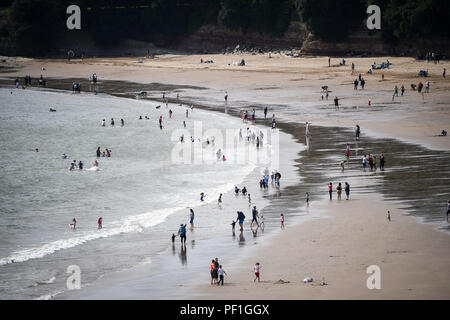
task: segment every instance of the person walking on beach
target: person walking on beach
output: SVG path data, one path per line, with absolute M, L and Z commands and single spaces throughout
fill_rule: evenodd
M 228 93 L 229 92 L 225 91 L 225 96 L 224 97 L 225 103 L 227 103 L 228 97 Z
M 355 130 L 355 132 L 356 140 L 360 140 L 360 134 L 361 132 L 360 127 L 357 123 Z
M 241 211 L 237 211 L 238 216 L 237 219 L 238 223 L 239 221 L 240 230 L 243 231 L 243 225 L 245 218 L 245 216 L 243 212 Z
M 388 211 L 387 214 L 388 221 L 391 221 L 391 218 L 390 211 Z
M 255 277 L 254 281 L 255 283 L 257 279 L 259 283 L 260 281 L 260 272 L 261 266 L 259 262 L 257 262 L 254 267 L 254 271 Z
M 401 87 L 401 96 L 403 97 L 404 96 L 405 88 L 403 84 Z
M 332 195 L 333 189 L 332 182 L 330 182 L 328 186 L 329 196 L 330 196 L 330 200 L 332 200 Z
M 259 226 L 258 220 L 259 216 L 258 212 L 256 208 L 256 206 L 254 206 L 252 212 L 252 216 L 251 229 L 253 226 L 254 221 L 259 229 L 260 224 Z
M 363 169 L 365 172 L 367 165 L 367 156 L 365 155 L 364 154 L 362 162 L 363 164 Z
M 200 195 L 200 201 L 203 202 L 204 202 L 204 198 L 206 197 L 206 194 L 202 192 Z
M 190 208 L 190 221 L 191 229 L 194 228 L 194 220 L 195 216 L 194 212 L 192 208 Z
M 281 229 L 284 229 L 285 228 L 284 221 L 285 223 L 285 218 L 283 213 L 282 215 L 281 213 L 280 218 Z
M 264 109 L 264 117 L 266 120 L 267 117 L 268 109 L 267 105 Z
M 445 80 L 446 76 L 446 68 L 443 68 L 443 77 Z
M 210 266 L 211 281 L 211 285 L 212 285 L 216 283 L 217 275 L 217 270 L 215 266 L 215 261 L 216 260 L 212 259 Z
M 346 200 L 349 200 L 350 190 L 350 186 L 346 181 L 345 186 Z
M 218 205 L 220 206 L 222 203 L 222 194 L 220 194 L 218 200 Z
M 309 193 L 307 192 L 306 191 L 305 198 L 307 206 L 308 208 L 309 206 Z
M 184 244 L 185 246 L 186 242 L 186 224 L 180 224 L 180 227 L 178 231 L 178 236 L 179 234 L 181 242 L 182 246 Z
M 218 274 L 219 274 L 219 278 L 218 285 L 222 285 L 223 287 L 224 283 L 224 275 L 228 275 L 227 274 L 224 270 L 222 266 L 223 265 L 219 265 Z
M 124 119 L 121 119 L 121 125 L 123 128 L 124 124 Z
M 385 165 L 385 158 L 383 153 L 381 154 L 380 155 L 380 169 L 383 170 Z
M 336 189 L 337 191 L 338 200 L 341 200 L 342 187 L 341 183 L 339 183 Z

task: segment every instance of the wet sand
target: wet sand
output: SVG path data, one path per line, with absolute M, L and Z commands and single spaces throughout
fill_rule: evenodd
M 304 120 L 312 120 L 313 147 L 297 161 L 297 168 L 303 180 L 295 186 L 286 188 L 280 198 L 271 199 L 271 205 L 264 209 L 263 215 L 277 217 L 281 211 L 323 217 L 297 226 L 290 225 L 287 216 L 287 229 L 273 237 L 264 247 L 253 248 L 246 259 L 232 262 L 229 267 L 223 265 L 230 275 L 224 288 L 210 288 L 207 268 L 209 257 L 205 257 L 205 285 L 193 286 L 187 297 L 222 299 L 340 299 L 349 298 L 402 299 L 406 298 L 449 299 L 450 277 L 446 272 L 450 262 L 448 234 L 434 230 L 449 231 L 448 224 L 444 220 L 448 192 L 449 152 L 426 149 L 449 150 L 448 137 L 435 137 L 449 120 L 449 110 L 444 105 L 448 100 L 448 82 L 439 85 L 437 93 L 427 97 L 426 105 L 411 95 L 400 104 L 408 106 L 408 117 L 403 120 L 404 113 L 398 105 L 389 105 L 391 97 L 389 92 L 394 80 L 415 81 L 413 69 L 421 64 L 408 58 L 388 58 L 405 69 L 400 72 L 386 71 L 386 82 L 378 81 L 360 97 L 353 97 L 351 82 L 339 93 L 349 97 L 338 114 L 332 113 L 325 117 L 296 114 L 289 106 L 293 96 L 270 108 L 285 121 L 278 126 L 304 142 Z M 153 74 L 152 79 L 165 80 L 171 84 L 182 84 L 191 75 L 190 88 L 157 86 L 149 98 L 160 99 L 162 91 L 167 91 L 173 102 L 174 92 L 180 92 L 184 102 L 209 109 L 224 112 L 224 105 L 212 95 L 222 96 L 223 82 L 229 81 L 236 89 L 232 97 L 238 101 L 229 102 L 228 114 L 239 115 L 241 110 L 257 107 L 260 114 L 262 98 L 270 101 L 277 95 L 282 101 L 287 91 L 278 92 L 285 83 L 274 84 L 278 81 L 297 76 L 296 84 L 304 83 L 311 96 L 301 98 L 321 105 L 317 100 L 319 82 L 315 73 L 324 70 L 324 58 L 298 59 L 303 65 L 294 65 L 300 69 L 293 71 L 276 66 L 277 70 L 266 70 L 266 58 L 260 57 L 255 62 L 263 64 L 265 69 L 249 68 L 248 72 L 226 70 L 226 66 L 212 70 L 198 70 L 195 56 L 169 58 L 157 66 L 147 66 Z M 134 84 L 116 82 L 117 95 L 132 95 L 141 90 L 152 91 L 142 69 L 131 64 L 113 65 L 116 74 L 110 73 L 108 77 L 120 80 L 131 80 L 121 70 L 133 71 Z M 325 198 L 327 181 L 340 182 L 349 181 L 352 187 L 351 200 L 331 203 Z M 361 159 L 364 153 L 386 154 L 386 171 L 362 172 Z M 345 109 L 363 108 L 363 102 L 369 95 L 385 91 L 375 100 L 382 117 L 368 113 L 347 116 Z M 380 265 L 382 274 L 382 290 L 368 290 L 366 286 L 366 267 L 373 264 Z M 349 169 L 342 174 L 338 166 L 349 141 L 353 150 Z M 255 261 L 262 262 L 263 283 L 255 285 L 252 280 L 252 267 Z M 332 80 L 336 85 L 351 81 L 339 67 L 332 67 Z M 354 140 L 352 128 L 356 121 L 363 125 L 363 137 L 357 145 Z M 305 214 L 299 208 L 304 208 L 304 194 L 307 190 L 311 193 L 312 204 Z M 260 88 L 263 93 L 270 92 L 269 96 L 260 97 L 246 94 L 250 86 L 252 90 Z M 76 67 L 77 72 L 65 72 L 74 76 L 87 71 L 84 65 Z M 317 280 L 311 285 L 300 282 L 308 275 Z M 419 224 L 406 214 L 414 215 L 429 225 Z M 367 125 L 368 133 L 381 133 L 379 138 L 369 138 L 365 130 Z M 394 219 L 388 224 L 385 214 L 389 209 Z M 101 62 L 95 69 L 114 70 Z M 387 60 L 370 58 L 362 61 L 366 63 Z M 328 286 L 316 286 L 323 276 Z M 292 282 L 288 284 L 273 284 L 280 279 Z M 430 66 L 436 72 L 446 64 Z M 33 68 L 31 63 L 19 72 L 23 72 Z M 416 144 L 400 142 L 391 138 L 399 138 Z M 101 92 L 108 92 L 106 80 Z M 63 62 L 56 62 L 54 73 Z M 34 62 L 34 67 L 45 62 Z M 439 81 L 437 74 L 431 80 Z M 137 79 L 148 84 L 143 86 Z

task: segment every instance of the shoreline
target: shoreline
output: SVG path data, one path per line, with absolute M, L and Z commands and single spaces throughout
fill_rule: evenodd
M 401 299 L 405 296 L 414 299 L 419 297 L 435 299 L 438 298 L 448 298 L 449 294 L 448 290 L 439 289 L 440 294 L 436 296 L 433 291 L 433 286 L 435 288 L 439 287 L 439 283 L 431 281 L 432 285 L 426 286 L 427 281 L 430 283 L 428 278 L 426 277 L 426 273 L 432 274 L 434 272 L 430 265 L 421 265 L 423 270 L 416 270 L 405 277 L 403 280 L 416 285 L 424 286 L 424 295 L 422 296 L 416 291 L 405 291 L 399 292 L 392 289 L 383 296 L 383 289 L 378 293 L 372 294 L 372 292 L 376 292 L 378 290 L 373 291 L 365 289 L 365 282 L 361 282 L 363 278 L 365 279 L 369 276 L 362 272 L 360 268 L 356 271 L 350 268 L 355 279 L 359 279 L 357 284 L 354 280 L 350 281 L 350 277 L 345 279 L 349 280 L 349 283 L 344 282 L 339 278 L 337 273 L 333 273 L 331 269 L 325 270 L 321 273 L 327 273 L 326 280 L 331 279 L 329 286 L 323 286 L 324 290 L 323 290 L 314 296 L 320 299 L 326 298 L 327 299 L 338 299 L 344 295 L 349 294 L 349 290 L 352 290 L 358 294 L 354 296 L 349 295 L 350 298 L 357 298 L 362 297 L 370 299 L 375 298 Z M 334 241 L 338 243 L 340 241 L 347 246 L 352 247 L 352 241 L 348 241 L 348 237 L 342 238 L 337 237 L 339 234 L 336 226 L 332 225 L 328 220 L 331 219 L 335 221 L 337 217 L 333 210 L 328 207 L 324 212 L 328 212 L 329 218 L 323 220 L 312 221 L 305 224 L 302 224 L 292 227 L 292 230 L 297 230 L 298 232 L 290 232 L 291 229 L 287 230 L 286 235 L 289 231 L 289 237 L 284 234 L 279 238 L 272 239 L 272 243 L 268 246 L 270 247 L 272 256 L 265 260 L 274 261 L 281 261 L 285 267 L 282 269 L 282 274 L 286 274 L 287 270 L 290 270 L 290 264 L 286 262 L 287 258 L 291 258 L 300 261 L 304 260 L 304 256 L 315 257 L 315 251 L 311 251 L 311 246 L 307 246 L 307 248 L 303 249 L 302 248 L 303 254 L 293 252 L 289 245 L 293 240 L 295 242 L 304 239 L 308 239 L 314 237 L 318 234 L 321 235 L 321 228 L 333 228 Z M 405 227 L 401 224 L 401 230 L 397 228 L 394 232 L 400 231 L 403 232 L 404 238 L 409 237 L 408 231 L 408 227 L 416 230 L 420 236 L 416 235 L 411 241 L 416 241 L 416 245 L 421 248 L 421 249 L 411 250 L 408 246 L 408 250 L 400 249 L 396 251 L 409 251 L 402 253 L 397 253 L 393 254 L 395 261 L 404 267 L 410 262 L 407 260 L 412 260 L 417 264 L 420 260 L 415 261 L 416 255 L 426 256 L 426 252 L 420 251 L 424 248 L 434 248 L 430 245 L 430 241 L 437 239 L 444 239 L 439 241 L 445 243 L 438 248 L 441 250 L 448 253 L 448 248 L 449 239 L 444 237 L 448 237 L 448 235 L 440 232 L 433 236 L 432 232 L 435 232 L 434 228 L 430 229 L 429 226 L 414 222 L 418 225 L 416 227 L 405 221 L 415 219 L 398 219 L 405 222 Z M 224 290 L 220 290 L 220 295 L 213 292 L 204 285 L 199 285 L 197 290 L 205 292 L 207 294 L 211 293 L 216 299 L 234 298 L 243 299 L 249 295 L 249 291 L 253 294 L 252 298 L 265 299 L 262 295 L 263 293 L 267 294 L 266 290 L 252 290 L 253 283 L 249 284 L 245 283 L 242 285 L 237 285 L 229 286 L 230 290 L 225 286 Z M 294 296 L 302 299 L 307 298 L 311 298 L 308 294 L 312 293 L 302 288 L 303 284 L 301 282 L 302 276 L 299 271 L 298 273 L 287 273 L 290 279 L 286 278 L 286 279 L 299 286 L 283 285 L 278 285 L 280 287 L 290 287 L 286 290 L 282 289 L 278 290 L 275 285 L 264 284 L 263 289 L 270 289 L 272 299 L 272 290 L 276 290 L 276 295 L 282 299 L 288 299 Z M 358 198 L 360 196 L 374 207 L 378 207 L 386 209 L 388 207 L 393 207 L 397 208 L 401 207 L 403 202 L 414 201 L 417 194 L 413 194 L 411 200 L 403 199 L 396 200 L 397 203 L 390 201 L 393 199 L 380 198 L 377 196 L 375 200 L 362 193 L 365 193 L 357 189 L 361 186 L 357 186 L 355 193 Z M 344 217 L 347 224 L 356 230 L 358 228 L 366 228 L 367 226 L 361 223 L 360 219 L 368 218 L 353 211 L 345 206 L 348 211 Z M 375 226 L 373 229 L 367 228 L 367 230 L 370 234 L 371 238 L 375 244 L 386 247 L 385 243 L 376 238 L 376 231 L 387 237 L 389 234 L 381 233 L 385 231 Z M 436 265 L 438 265 L 445 270 L 449 265 L 448 257 L 447 259 L 440 260 L 439 253 L 438 251 L 433 251 L 434 254 L 429 257 L 436 260 Z M 420 151 L 415 151 L 424 147 L 421 142 L 416 142 L 419 146 L 410 149 L 407 144 L 400 141 L 395 146 L 399 146 L 407 152 L 411 152 L 412 149 L 414 155 Z M 269 264 L 268 274 L 271 281 L 277 281 L 278 275 L 280 273 L 273 264 Z M 233 280 L 237 279 L 243 283 L 245 278 L 244 273 L 249 271 L 243 271 L 238 268 L 233 272 Z M 376 210 L 376 212 L 371 212 L 369 218 L 375 223 L 381 223 L 381 213 Z M 288 127 L 286 128 L 296 127 L 299 133 L 302 131 L 302 125 L 296 124 L 291 124 L 283 122 L 279 124 L 282 129 Z M 313 130 L 315 130 L 325 131 L 325 137 L 327 132 L 333 131 L 337 127 L 322 127 L 314 126 L 315 122 L 313 120 Z M 339 175 L 336 168 L 332 173 L 325 171 L 324 175 L 325 175 L 324 179 L 328 179 L 328 177 L 331 173 L 330 179 L 340 179 Z M 362 251 L 361 256 L 353 256 L 354 259 L 363 259 L 367 262 L 367 254 L 365 255 L 362 247 L 355 247 L 354 251 Z M 317 264 L 315 265 L 327 265 L 328 261 L 327 257 L 321 257 L 314 260 Z M 382 187 L 376 185 L 370 187 L 366 193 L 378 193 Z M 402 268 L 397 268 L 395 271 L 395 276 L 389 276 L 395 283 L 397 275 L 399 278 L 401 275 Z M 237 108 L 232 108 L 231 113 L 237 114 L 241 109 L 246 107 L 245 101 L 244 104 L 240 104 Z M 437 179 L 439 173 L 448 172 L 448 168 L 447 167 L 436 170 L 433 174 Z M 381 139 L 379 138 L 373 139 L 369 137 L 369 141 L 373 141 L 373 147 L 376 148 L 378 140 L 383 141 L 390 141 L 390 139 Z M 370 176 L 365 178 L 365 175 L 358 174 L 360 178 L 365 180 L 370 179 L 377 182 L 379 178 Z M 448 289 L 449 278 L 445 275 L 440 277 L 441 281 L 446 284 Z M 398 186 L 393 185 L 390 192 L 399 195 L 397 191 Z M 355 243 L 363 239 L 361 233 L 355 232 L 360 236 L 353 239 Z M 403 249 L 402 242 L 394 241 L 393 245 Z M 333 243 L 323 238 L 320 239 L 327 241 L 328 248 L 332 248 Z M 398 290 L 404 290 L 398 280 L 396 286 Z M 320 202 L 319 208 L 326 207 L 325 200 Z M 379 257 L 386 253 L 379 251 L 376 260 L 380 261 Z M 443 160 L 447 152 L 433 152 L 433 154 L 443 154 Z M 315 143 L 317 140 L 315 132 L 313 131 L 314 139 L 313 149 L 315 147 Z M 414 210 L 418 211 L 423 210 L 422 206 L 418 205 Z M 256 253 L 247 261 L 252 261 L 257 258 Z M 338 227 L 349 227 L 337 221 Z M 394 212 L 407 212 L 402 209 L 395 209 Z M 300 140 L 302 134 L 294 135 L 295 138 Z M 348 131 L 344 129 L 349 127 L 340 128 L 341 133 Z M 340 289 L 335 291 L 334 287 L 335 285 L 339 285 Z M 285 252 L 283 256 L 277 256 L 277 253 Z M 257 248 L 256 252 L 262 252 L 262 248 Z M 325 289 L 330 288 L 331 285 L 334 289 L 328 291 Z M 321 280 L 319 275 L 318 278 L 314 275 L 314 279 Z M 340 270 L 346 270 L 341 264 Z M 415 279 L 415 277 L 419 277 L 419 284 Z M 449 151 L 447 147 L 443 147 L 443 150 Z M 447 254 L 443 254 L 444 258 L 450 256 Z M 302 116 L 298 116 L 294 120 L 304 117 Z M 423 159 L 426 159 L 426 154 L 422 155 Z M 408 257 L 403 259 L 402 254 Z M 299 194 L 302 202 L 303 196 Z M 415 163 L 410 165 L 415 168 Z M 341 141 L 340 143 L 345 145 L 345 142 Z M 356 157 L 352 161 L 356 163 Z M 435 162 L 439 165 L 439 159 Z M 251 270 L 251 264 L 247 267 Z M 297 294 L 296 290 L 302 291 Z M 215 109 L 212 106 L 207 108 Z M 441 204 L 436 204 L 431 201 L 434 205 L 439 205 Z M 304 285 L 305 288 L 308 288 L 308 285 Z M 360 286 L 355 290 L 356 285 Z M 365 183 L 371 183 L 370 180 Z M 428 238 L 424 236 L 424 235 L 430 236 Z M 234 274 L 237 273 L 236 279 Z M 384 177 L 380 178 L 384 181 Z M 352 182 L 351 186 L 355 186 Z M 443 208 L 441 212 L 445 212 Z M 330 274 L 330 278 L 328 278 L 328 274 Z M 295 277 L 295 281 L 291 280 Z M 398 162 L 401 163 L 401 158 Z M 408 179 L 408 176 L 403 177 Z M 200 292 L 195 293 L 200 295 Z M 322 130 L 321 128 L 328 128 Z M 307 274 L 303 277 L 309 276 Z M 318 250 L 324 249 L 323 247 Z M 380 123 L 379 119 L 377 123 Z M 353 203 L 351 200 L 349 203 Z M 295 261 L 291 262 L 295 264 Z M 360 288 L 361 284 L 363 288 Z M 353 220 L 350 219 L 352 216 Z M 393 200 L 395 201 L 395 196 Z M 310 225 L 306 226 L 306 224 Z M 265 265 L 267 265 L 266 261 Z M 234 291 L 238 290 L 238 292 Z

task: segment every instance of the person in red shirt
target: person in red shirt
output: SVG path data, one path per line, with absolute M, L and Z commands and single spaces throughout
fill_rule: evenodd
M 329 196 L 330 194 L 330 200 L 332 200 L 332 198 L 333 186 L 331 182 L 330 182 L 328 186 Z

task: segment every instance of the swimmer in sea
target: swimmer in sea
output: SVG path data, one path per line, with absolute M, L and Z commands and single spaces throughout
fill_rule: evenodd
M 95 160 L 93 165 L 94 167 L 98 167 L 98 165 L 99 165 L 97 160 Z
M 67 159 L 67 155 L 64 153 L 62 156 L 63 159 Z
M 235 195 L 237 196 L 238 195 L 240 190 L 239 189 L 236 185 L 235 188 Z
M 79 161 L 79 162 L 78 166 L 81 171 L 83 169 L 83 165 L 82 161 Z
M 77 219 L 73 218 L 72 223 L 70 225 L 75 231 L 76 228 L 76 220 Z

